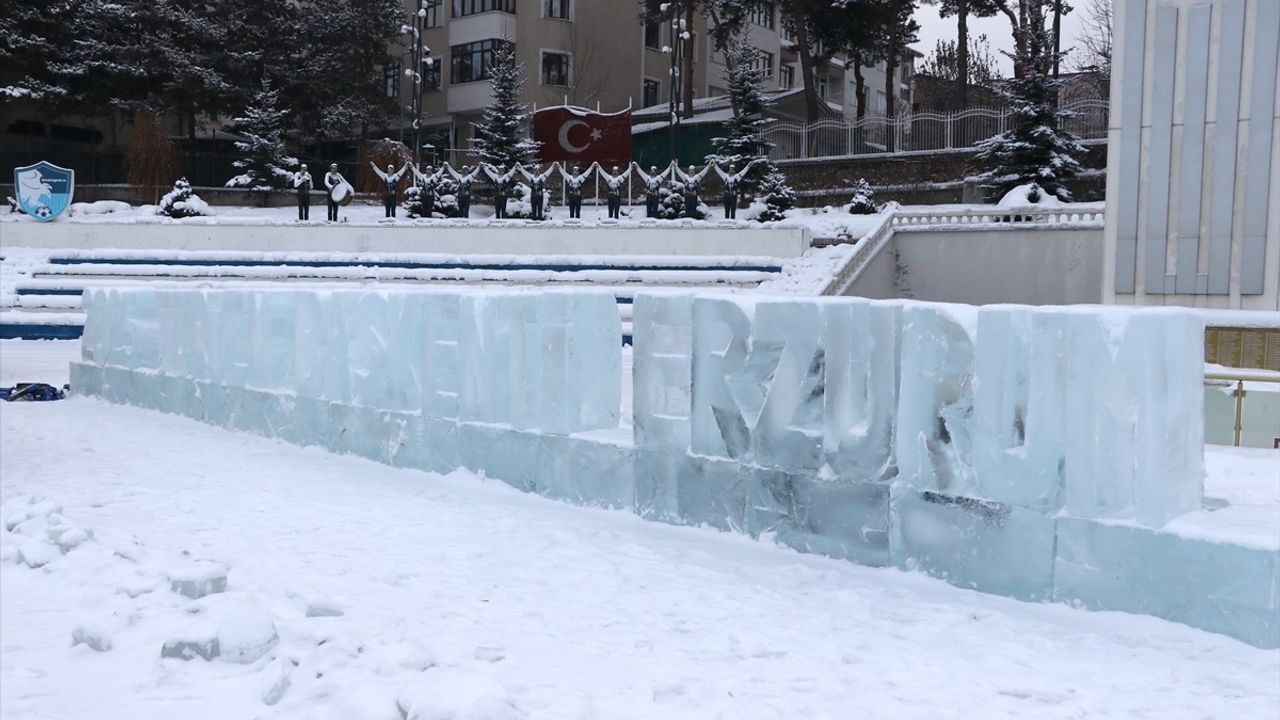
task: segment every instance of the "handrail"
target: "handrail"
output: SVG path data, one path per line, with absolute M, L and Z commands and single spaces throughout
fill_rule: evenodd
M 1211 381 L 1226 381 L 1229 387 L 1230 382 L 1235 382 L 1236 386 L 1231 395 L 1235 398 L 1233 446 L 1241 447 L 1243 401 L 1246 393 L 1244 382 L 1255 382 L 1280 383 L 1280 372 L 1262 369 L 1237 369 L 1229 371 L 1216 371 L 1206 372 L 1204 376 L 1207 385 Z M 1277 438 L 1278 447 L 1280 447 L 1280 438 Z
M 858 243 L 854 252 L 833 275 L 819 294 L 827 296 L 842 295 L 847 288 L 855 282 L 872 260 L 892 238 L 894 233 L 893 218 L 896 211 L 891 211 L 877 228 L 863 237 Z

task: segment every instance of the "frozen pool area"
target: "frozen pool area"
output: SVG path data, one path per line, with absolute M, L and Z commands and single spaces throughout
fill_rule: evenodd
M 95 290 L 84 296 L 89 315 L 82 362 L 73 365 L 73 383 L 84 393 L 399 466 L 445 473 L 465 467 L 523 490 L 577 503 L 627 509 L 647 518 L 773 537 L 790 547 L 871 565 L 921 569 L 959 586 L 1029 600 L 1067 601 L 1088 607 L 1153 614 L 1269 647 L 1280 645 L 1277 593 L 1280 532 L 1237 533 L 1228 513 L 1203 497 L 1203 322 L 1186 311 L 943 305 L 905 302 L 732 295 L 662 294 L 635 297 L 632 423 L 622 421 L 622 362 L 613 296 L 598 292 Z
M 1273 718 L 1280 709 L 1280 653 L 1147 616 L 1024 602 L 955 588 L 917 572 L 867 567 L 795 551 L 735 534 L 642 521 L 628 513 L 552 502 L 465 471 L 442 477 L 227 430 L 173 415 L 78 397 L 60 403 L 0 404 L 0 516 L 26 515 L 35 496 L 49 514 L 0 532 L 0 713 L 6 718 L 278 718 L 395 720 L 415 706 L 425 716 L 571 720 L 732 717 L 750 719 L 847 718 L 851 705 L 888 720 L 971 717 L 977 707 L 986 718 Z M 1205 496 L 1277 517 L 1277 454 L 1208 447 Z M 76 343 L 0 343 L 0 376 L 46 379 L 79 350 Z M 160 658 L 166 642 L 223 633 L 233 639 L 247 663 Z M 34 570 L 19 558 L 25 543 L 45 540 L 51 526 L 93 537 Z M 170 576 L 226 567 L 227 590 L 195 601 L 171 590 Z M 40 450 L 36 462 L 13 447 Z

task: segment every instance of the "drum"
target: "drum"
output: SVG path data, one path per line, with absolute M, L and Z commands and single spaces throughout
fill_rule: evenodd
M 346 206 L 350 204 L 354 198 L 354 189 L 347 183 L 343 182 L 336 185 L 330 190 L 330 197 L 331 201 L 341 206 Z

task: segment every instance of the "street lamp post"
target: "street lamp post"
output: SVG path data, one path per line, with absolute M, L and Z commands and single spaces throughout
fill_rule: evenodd
M 413 156 L 415 163 L 421 165 L 421 147 L 423 74 L 424 66 L 429 66 L 432 62 L 431 58 L 423 56 L 431 50 L 422 42 L 422 33 L 426 26 L 427 8 L 432 0 L 419 0 L 411 32 L 412 45 L 411 52 L 413 66 L 409 76 L 413 79 L 413 94 L 411 100 Z
M 671 63 L 669 78 L 669 153 L 671 161 L 676 159 L 676 135 L 679 122 L 678 105 L 678 90 L 681 80 L 679 67 L 683 44 L 683 21 L 681 17 L 681 0 L 673 0 L 660 6 L 661 12 L 670 12 L 670 39 L 671 45 L 663 49 L 670 55 Z

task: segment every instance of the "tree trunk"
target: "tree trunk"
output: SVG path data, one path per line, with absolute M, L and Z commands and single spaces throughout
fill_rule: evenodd
M 694 64 L 694 53 L 695 49 L 693 41 L 692 30 L 694 18 L 694 7 L 692 2 L 685 2 L 684 32 L 689 34 L 690 38 L 684 41 L 685 47 L 680 70 L 681 76 L 682 99 L 683 109 L 682 113 L 684 118 L 692 118 L 694 114 L 693 106 L 694 90 L 693 84 Z
M 897 67 L 897 40 L 891 40 L 889 44 L 889 51 L 886 56 L 885 92 L 886 100 L 885 117 L 891 121 L 896 115 L 896 80 L 895 75 Z M 896 134 L 892 122 L 886 122 L 886 150 L 892 152 L 896 150 L 895 143 Z
M 968 0 L 960 0 L 957 9 L 958 34 L 957 39 L 957 59 L 959 82 L 958 110 L 966 109 L 970 74 L 969 70 L 968 24 Z
M 855 96 L 856 118 L 861 121 L 866 116 L 866 102 L 867 92 L 861 59 L 855 56 L 853 63 L 853 70 L 855 81 Z
M 801 63 L 801 71 L 804 84 L 804 89 L 806 116 L 807 122 L 816 122 L 819 118 L 819 99 L 816 91 L 813 61 L 806 28 L 803 19 L 799 19 L 795 24 L 796 41 Z

